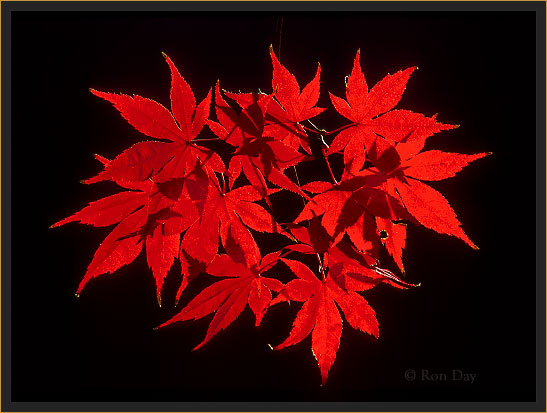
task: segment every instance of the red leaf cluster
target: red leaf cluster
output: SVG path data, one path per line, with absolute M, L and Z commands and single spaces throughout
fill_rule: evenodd
M 273 71 L 271 93 L 228 93 L 216 84 L 213 102 L 211 89 L 199 104 L 191 89 L 168 56 L 164 55 L 171 72 L 170 110 L 153 99 L 91 90 L 95 96 L 110 102 L 133 127 L 151 139 L 137 143 L 110 160 L 97 155 L 104 169 L 85 184 L 111 180 L 125 190 L 94 202 L 53 226 L 75 221 L 94 226 L 115 226 L 97 250 L 78 288 L 77 295 L 94 277 L 115 271 L 134 260 L 143 248 L 156 283 L 156 296 L 161 306 L 162 284 L 176 259 L 181 263 L 182 281 L 176 297 L 178 301 L 188 283 L 203 272 L 219 279 L 188 302 L 178 314 L 160 326 L 215 314 L 200 347 L 237 318 L 248 304 L 259 325 L 270 307 L 281 302 L 303 302 L 288 337 L 274 348 L 279 349 L 299 343 L 311 334 L 311 344 L 325 384 L 340 343 L 343 316 L 350 326 L 378 338 L 379 328 L 374 311 L 360 293 L 383 283 L 400 289 L 413 287 L 379 265 L 379 250 L 383 244 L 402 273 L 408 221 L 456 237 L 475 248 L 445 197 L 422 181 L 435 181 L 452 177 L 469 163 L 488 154 L 466 155 L 423 149 L 427 139 L 433 134 L 456 127 L 408 110 L 396 109 L 415 66 L 388 76 L 369 89 L 360 65 L 360 52 L 356 54 L 352 70 L 346 82 L 346 100 L 330 94 L 332 105 L 349 122 L 331 133 L 316 128 L 309 120 L 326 110 L 316 106 L 320 95 L 320 65 L 314 78 L 302 89 L 294 76 L 279 61 L 270 48 Z M 285 171 L 313 158 L 310 141 L 320 139 L 332 182 L 313 181 L 301 185 L 290 180 Z M 273 218 L 271 198 L 284 189 L 300 195 L 305 204 L 294 222 L 279 223 Z M 287 242 L 282 249 L 263 256 L 253 236 L 254 231 L 285 235 Z M 228 160 L 228 167 L 217 153 L 203 145 L 206 141 L 220 139 L 234 149 L 221 155 Z M 343 156 L 344 170 L 339 180 L 334 176 L 327 157 Z M 318 257 L 317 274 L 297 259 L 305 254 Z M 296 277 L 284 285 L 277 274 L 288 269 Z M 334 136 L 329 147 L 323 138 Z M 210 115 L 213 104 L 215 119 Z

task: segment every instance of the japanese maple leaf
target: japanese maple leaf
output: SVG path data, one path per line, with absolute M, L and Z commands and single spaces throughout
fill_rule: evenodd
M 348 323 L 354 328 L 369 334 L 377 338 L 379 334 L 378 322 L 374 311 L 363 297 L 353 291 L 346 291 L 341 288 L 329 277 L 322 281 L 317 278 L 310 269 L 300 262 L 287 259 L 281 259 L 298 278 L 289 282 L 286 286 L 289 299 L 304 302 L 294 321 L 289 337 L 273 349 L 278 350 L 298 343 L 312 333 L 312 350 L 320 368 L 322 383 L 326 382 L 330 368 L 335 360 L 340 341 L 342 329 L 342 320 L 337 305 L 341 308 Z
M 186 234 L 182 242 L 181 247 L 187 254 L 201 262 L 208 264 L 214 257 L 218 250 L 219 238 L 219 228 L 221 242 L 227 250 L 231 249 L 232 255 L 244 254 L 252 260 L 256 257 L 258 249 L 247 227 L 260 232 L 276 232 L 277 225 L 272 216 L 261 206 L 255 203 L 263 198 L 261 194 L 249 185 L 238 188 L 226 193 L 220 187 L 216 178 L 210 178 L 207 196 L 200 221 L 193 224 Z M 238 240 L 237 245 L 228 243 L 228 235 L 231 228 L 239 235 L 233 239 Z
M 157 102 L 136 95 L 132 97 L 128 95 L 102 92 L 91 89 L 93 94 L 110 102 L 135 129 L 146 135 L 162 141 L 149 141 L 139 142 L 123 152 L 107 165 L 103 171 L 85 182 L 91 183 L 107 180 L 141 181 L 156 175 L 164 168 L 163 175 L 158 181 L 185 176 L 188 167 L 192 167 L 198 159 L 207 171 L 225 172 L 225 167 L 219 156 L 213 151 L 195 144 L 191 141 L 200 133 L 208 118 L 211 100 L 211 90 L 202 102 L 197 105 L 193 92 L 168 56 L 163 54 L 171 70 L 171 112 Z
M 346 101 L 330 93 L 330 97 L 334 107 L 340 114 L 352 122 L 349 127 L 340 132 L 334 139 L 328 150 L 327 154 L 343 151 L 345 166 L 352 172 L 361 170 L 365 159 L 365 152 L 374 142 L 377 136 L 382 136 L 395 141 L 408 141 L 419 140 L 438 132 L 456 127 L 436 122 L 435 117 L 428 118 L 423 115 L 406 110 L 392 110 L 400 100 L 405 89 L 408 79 L 416 67 L 411 67 L 407 69 L 385 77 L 369 91 L 359 63 L 360 54 L 359 50 L 355 57 L 352 71 L 347 80 L 346 87 Z
M 489 155 L 489 153 L 481 153 L 469 155 L 432 150 L 418 153 L 425 143 L 425 139 L 406 144 L 400 143 L 394 146 L 386 139 L 378 137 L 369 153 L 369 159 L 386 178 L 383 187 L 387 192 L 400 199 L 409 213 L 422 225 L 440 233 L 456 236 L 473 248 L 477 248 L 465 233 L 455 213 L 446 199 L 437 191 L 420 181 L 434 181 L 446 179 L 452 177 L 471 162 Z M 392 245 L 392 251 L 397 261 L 400 255 L 398 251 L 404 246 L 404 237 L 401 232 L 397 237 L 399 246 Z
M 254 256 L 249 266 L 241 262 L 236 261 L 228 255 L 217 255 L 207 268 L 207 272 L 216 277 L 228 277 L 207 287 L 192 300 L 175 316 L 158 327 L 162 327 L 178 321 L 202 318 L 208 314 L 215 313 L 204 339 L 194 350 L 201 347 L 220 331 L 224 329 L 238 317 L 248 303 L 256 318 L 256 326 L 260 324 L 265 311 L 272 300 L 271 291 L 281 291 L 283 285 L 279 280 L 262 276 L 261 274 L 272 268 L 278 262 L 280 255 L 278 251 L 261 258 L 260 253 Z
M 267 108 L 271 103 L 271 95 L 257 94 L 232 94 L 227 92 L 228 96 L 233 99 L 241 106 L 242 110 L 239 115 L 226 103 L 220 92 L 219 84 L 217 83 L 215 94 L 215 106 L 217 117 L 220 123 L 208 120 L 208 125 L 215 134 L 221 139 L 237 148 L 230 161 L 228 171 L 231 187 L 242 171 L 251 184 L 260 192 L 263 197 L 267 197 L 267 188 L 264 177 L 273 184 L 297 193 L 307 198 L 307 195 L 282 172 L 286 168 L 297 164 L 303 160 L 304 156 L 294 149 L 273 137 L 265 136 L 265 115 Z
M 346 290 L 357 291 L 362 291 L 370 289 L 379 284 L 384 283 L 397 288 L 402 289 L 419 286 L 403 281 L 388 270 L 378 266 L 378 261 L 373 257 L 357 250 L 348 242 L 344 241 L 340 241 L 337 245 L 330 248 L 324 259 L 324 265 L 328 268 L 329 276 L 341 287 Z
M 384 190 L 382 184 L 387 178 L 382 174 L 373 172 L 369 170 L 363 170 L 355 176 L 346 175 L 341 181 L 334 184 L 318 181 L 303 185 L 302 189 L 317 194 L 305 206 L 294 222 L 298 223 L 322 215 L 321 222 L 323 227 L 337 243 L 346 232 L 354 244 L 361 250 L 376 255 L 374 252 L 379 241 L 373 216 L 397 220 L 409 218 L 408 214 L 399 200 Z
M 316 74 L 312 81 L 306 85 L 302 92 L 296 79 L 279 61 L 275 55 L 272 46 L 270 46 L 270 54 L 273 66 L 272 88 L 275 95 L 276 102 L 268 106 L 266 119 L 271 123 L 266 127 L 268 135 L 279 139 L 296 150 L 301 146 L 307 153 L 311 154 L 309 139 L 305 131 L 299 122 L 312 118 L 323 112 L 325 108 L 315 107 L 319 98 L 320 90 L 320 76 L 321 68 L 319 64 Z
M 132 262 L 139 254 L 143 246 L 142 240 L 146 239 L 148 263 L 156 280 L 158 301 L 165 276 L 178 254 L 179 233 L 164 234 L 163 225 L 156 221 L 152 224 L 148 219 L 156 213 L 162 214 L 164 209 L 153 205 L 158 194 L 157 189 L 151 188 L 155 184 L 142 182 L 150 188 L 144 188 L 140 191 L 128 191 L 119 193 L 94 202 L 75 214 L 56 223 L 53 227 L 59 226 L 68 222 L 77 221 L 95 226 L 108 226 L 118 223 L 112 231 L 101 244 L 95 254 L 75 294 L 79 295 L 83 288 L 90 279 L 105 273 L 113 273 L 121 267 Z
M 102 274 L 114 272 L 123 266 L 132 262 L 139 254 L 145 243 L 148 263 L 156 281 L 158 303 L 161 305 L 161 291 L 165 277 L 179 253 L 180 235 L 198 219 L 199 215 L 195 201 L 190 197 L 196 195 L 191 189 L 189 194 L 183 190 L 182 180 L 178 179 L 156 184 L 149 180 L 141 182 L 125 182 L 125 188 L 131 190 L 115 194 L 91 203 L 86 207 L 51 226 L 55 227 L 71 222 L 78 222 L 99 227 L 117 225 L 101 244 L 95 254 L 76 292 L 78 296 L 89 280 Z M 111 161 L 98 157 L 106 166 Z
M 290 225 L 290 237 L 298 243 L 283 247 L 285 249 L 306 254 L 317 254 L 319 258 L 324 257 L 321 264 L 323 268 L 328 270 L 332 278 L 344 288 L 356 291 L 363 291 L 383 282 L 399 288 L 415 286 L 401 280 L 389 271 L 378 267 L 378 257 L 376 248 L 371 248 L 365 253 L 359 251 L 348 242 L 342 240 L 335 245 L 332 238 L 321 225 L 319 219 L 313 218 L 308 227 L 301 225 Z M 371 245 L 376 243 L 377 238 L 368 240 Z

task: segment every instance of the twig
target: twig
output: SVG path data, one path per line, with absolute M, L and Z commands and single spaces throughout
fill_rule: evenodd
M 329 162 L 328 160 L 328 156 L 327 156 L 325 148 L 323 148 L 323 151 L 322 151 L 330 174 L 336 186 L 338 183 L 338 182 L 334 176 Z

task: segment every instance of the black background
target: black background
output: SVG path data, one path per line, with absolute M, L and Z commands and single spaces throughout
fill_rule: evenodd
M 14 12 L 12 23 L 12 378 L 12 401 L 533 401 L 535 397 L 535 191 L 535 14 L 522 12 L 189 13 L 110 13 Z M 73 295 L 90 259 L 109 229 L 70 224 L 53 230 L 47 227 L 93 201 L 116 191 L 114 184 L 80 185 L 79 180 L 93 176 L 101 169 L 91 154 L 98 153 L 110 158 L 144 137 L 132 128 L 109 104 L 90 94 L 87 88 L 137 94 L 157 100 L 169 108 L 169 70 L 160 52 L 169 54 L 200 101 L 219 78 L 226 90 L 271 90 L 270 43 L 278 50 L 282 17 L 281 60 L 304 86 L 313 77 L 318 60 L 323 65 L 320 104 L 330 112 L 315 119 L 318 125 L 332 130 L 345 122 L 329 104 L 327 91 L 344 97 L 344 77 L 350 72 L 356 49 L 361 48 L 361 63 L 370 86 L 387 74 L 417 64 L 399 107 L 438 117 L 441 122 L 460 124 L 460 128 L 431 137 L 428 148 L 467 153 L 493 151 L 494 155 L 476 162 L 451 179 L 431 184 L 449 200 L 470 238 L 482 249 L 474 251 L 459 240 L 411 225 L 404 255 L 408 282 L 422 282 L 422 287 L 407 292 L 381 286 L 364 295 L 376 310 L 380 325 L 380 339 L 376 341 L 345 324 L 341 344 L 327 384 L 321 388 L 319 370 L 310 350 L 311 339 L 277 353 L 268 349 L 285 338 L 300 304 L 273 307 L 258 329 L 248 307 L 235 322 L 196 353 L 190 350 L 204 337 L 210 317 L 153 331 L 153 327 L 175 315 L 174 298 L 180 267 L 177 263 L 167 277 L 163 308 L 157 307 L 153 277 L 142 252 L 136 261 L 113 274 L 90 282 L 79 299 Z M 276 202 L 279 219 L 293 219 L 300 207 L 297 197 Z M 302 181 L 328 177 L 322 163 L 301 167 Z M 184 293 L 181 305 L 212 281 L 205 275 Z M 477 375 L 473 384 L 450 380 L 453 368 Z M 447 381 L 421 380 L 421 369 L 449 375 Z M 265 255 L 277 240 L 257 237 Z M 418 371 L 416 381 L 405 380 L 406 369 Z M 385 266 L 396 272 L 393 262 L 385 255 Z

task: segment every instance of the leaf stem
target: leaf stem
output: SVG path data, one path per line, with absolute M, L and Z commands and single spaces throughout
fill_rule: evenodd
M 294 171 L 296 180 L 296 182 L 299 188 L 301 186 L 299 178 L 296 167 L 296 165 L 293 165 L 292 167 Z M 304 206 L 306 205 L 306 203 L 305 199 L 301 196 L 300 197 Z
M 336 186 L 338 183 L 338 182 L 334 176 L 330 164 L 328 160 L 328 156 L 327 156 L 325 148 L 323 148 L 323 152 L 324 158 L 328 168 L 329 172 L 334 183 Z
M 319 131 L 314 129 L 309 128 L 301 124 L 300 125 L 304 130 L 310 132 L 318 134 L 319 134 L 323 133 Z
M 346 129 L 358 125 L 355 123 L 351 123 L 346 125 L 345 125 L 336 129 L 332 131 L 325 132 L 324 134 L 328 136 L 342 131 Z
M 316 131 L 306 128 L 302 125 L 299 125 L 306 129 L 310 131 L 315 133 L 319 133 L 320 140 L 324 147 L 329 148 L 329 145 L 325 142 L 323 134 L 321 132 L 317 132 L 321 130 L 320 129 L 308 119 L 307 121 L 316 129 Z
M 358 125 L 356 123 L 352 123 L 344 125 L 334 130 L 330 131 L 328 131 L 324 129 L 320 129 L 309 120 L 307 121 L 315 128 L 313 129 L 305 127 L 307 126 L 301 125 L 303 129 L 310 132 L 327 136 L 340 132 L 350 127 Z
M 216 137 L 214 138 L 208 138 L 194 139 L 190 142 L 199 142 L 212 141 L 216 141 L 221 140 L 220 138 Z
M 225 195 L 226 193 L 225 188 L 226 190 L 225 179 L 225 175 L 223 174 L 221 174 L 222 180 L 221 178 L 222 184 L 222 194 Z
M 318 260 L 319 264 L 319 268 L 323 278 L 323 281 L 326 281 L 326 276 L 324 270 L 323 264 L 320 257 L 320 254 L 316 252 L 316 256 Z

